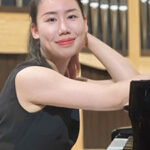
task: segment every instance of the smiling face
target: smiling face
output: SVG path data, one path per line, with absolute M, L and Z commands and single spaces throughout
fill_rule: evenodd
M 31 30 L 32 34 L 35 39 L 40 39 L 41 51 L 44 56 L 51 60 L 62 59 L 70 58 L 80 51 L 84 44 L 84 41 L 87 30 L 87 24 L 86 19 L 83 18 L 80 8 L 76 0 L 41 0 L 41 1 L 38 7 L 37 20 L 37 26 L 31 25 Z

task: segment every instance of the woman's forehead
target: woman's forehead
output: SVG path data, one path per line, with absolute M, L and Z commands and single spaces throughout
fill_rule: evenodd
M 80 9 L 78 4 L 76 0 L 41 0 L 41 3 L 39 5 L 39 9 L 45 10 L 48 9 L 48 10 L 51 9 L 51 11 L 63 10 L 68 9 L 72 9 L 77 8 L 75 9 Z

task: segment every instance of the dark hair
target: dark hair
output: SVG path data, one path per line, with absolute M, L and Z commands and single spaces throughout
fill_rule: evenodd
M 39 38 L 38 40 L 33 38 L 30 30 L 29 32 L 28 47 L 29 55 L 30 57 L 35 58 L 40 62 L 41 62 L 41 58 L 42 58 L 40 50 L 40 42 Z M 29 14 L 31 18 L 31 24 L 35 25 L 36 27 L 37 25 L 37 17 L 39 2 L 40 4 L 41 0 L 31 0 L 31 2 L 29 4 Z M 80 0 L 76 0 L 79 6 L 83 17 L 84 17 L 83 13 L 82 4 Z

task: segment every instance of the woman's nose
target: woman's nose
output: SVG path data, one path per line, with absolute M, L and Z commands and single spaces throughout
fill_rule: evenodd
M 62 35 L 70 33 L 69 27 L 67 21 L 68 20 L 64 20 L 64 19 L 60 21 L 59 26 L 59 35 Z

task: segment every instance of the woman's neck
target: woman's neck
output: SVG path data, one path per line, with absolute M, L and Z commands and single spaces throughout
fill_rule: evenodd
M 55 60 L 50 60 L 46 58 L 46 60 L 48 63 L 49 64 L 57 71 L 63 75 L 65 75 L 65 73 L 66 73 L 69 61 L 69 59 L 65 60 L 64 59 L 62 60 L 59 59 L 54 61 Z
M 58 72 L 62 74 L 62 75 L 66 75 L 65 74 L 67 70 L 70 59 L 71 58 L 62 58 L 64 59 L 56 58 L 49 58 L 48 55 L 45 54 L 41 48 L 41 54 L 45 59 L 50 66 L 52 66 L 53 69 Z

